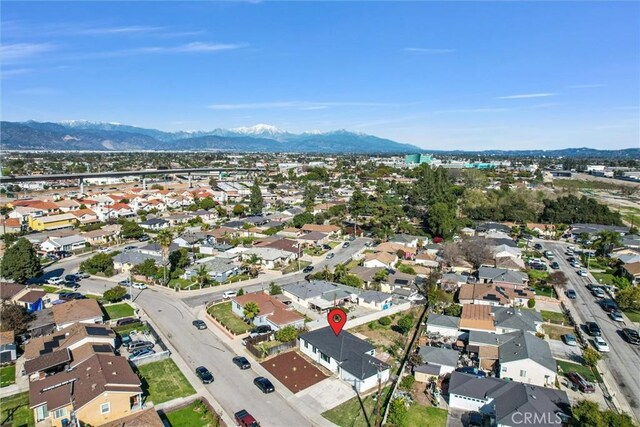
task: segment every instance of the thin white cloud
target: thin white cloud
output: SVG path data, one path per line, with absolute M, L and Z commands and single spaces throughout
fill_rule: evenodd
M 0 47 L 0 57 L 3 63 L 15 63 L 53 50 L 57 47 L 50 43 L 15 43 L 13 44 L 7 44 Z
M 601 84 L 582 84 L 580 85 L 575 85 L 567 86 L 568 89 L 582 89 L 595 88 L 604 87 L 607 85 Z
M 103 27 L 92 28 L 70 31 L 77 34 L 90 35 L 114 35 L 121 34 L 144 33 L 153 33 L 165 30 L 165 27 L 133 25 L 131 26 Z
M 60 57 L 60 59 L 67 60 L 80 60 L 96 58 L 104 58 L 123 57 L 135 55 L 154 54 L 165 54 L 214 53 L 244 48 L 249 45 L 242 43 L 218 43 L 196 42 L 173 46 L 153 46 L 137 47 L 111 51 L 71 54 L 65 57 Z
M 392 106 L 399 106 L 404 104 L 399 104 L 375 102 L 321 102 L 299 101 L 279 101 L 275 102 L 240 103 L 212 104 L 207 107 L 216 110 L 228 110 L 263 109 L 291 109 L 316 110 L 325 109 L 331 107 L 369 107 Z
M 3 79 L 10 78 L 16 76 L 30 73 L 34 71 L 33 69 L 29 68 L 14 68 L 16 69 L 2 70 L 1 73 L 1 78 Z
M 496 99 L 524 99 L 534 98 L 549 97 L 558 95 L 555 93 L 530 93 L 528 94 L 521 94 L 511 95 L 499 97 Z
M 452 53 L 456 51 L 452 49 L 423 48 L 413 47 L 412 47 L 406 47 L 402 49 L 403 52 L 417 54 L 443 54 Z

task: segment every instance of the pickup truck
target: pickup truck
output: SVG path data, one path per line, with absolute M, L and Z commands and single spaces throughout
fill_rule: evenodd
M 251 414 L 249 414 L 246 410 L 242 409 L 234 414 L 235 420 L 238 426 L 245 427 L 259 427 L 260 425 Z

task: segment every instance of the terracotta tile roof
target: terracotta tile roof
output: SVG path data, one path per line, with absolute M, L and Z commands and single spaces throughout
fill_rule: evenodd
M 131 209 L 129 205 L 124 203 L 116 203 L 110 207 L 112 208 L 110 209 L 121 210 L 127 210 Z
M 13 330 L 9 331 L 0 332 L 0 344 L 11 344 L 15 342 L 15 335 Z
M 367 253 L 365 256 L 365 261 L 376 260 L 380 261 L 386 265 L 388 265 L 396 261 L 397 255 L 386 252 L 377 252 L 375 253 Z
M 396 254 L 400 250 L 405 253 L 414 254 L 416 253 L 416 248 L 410 248 L 398 243 L 389 242 L 385 242 L 378 245 L 375 249 L 382 252 L 386 252 Z
M 307 224 L 303 225 L 302 230 L 306 232 L 317 232 L 330 233 L 339 231 L 341 229 L 337 226 L 333 225 L 326 225 L 310 224 Z
M 0 223 L 4 223 L 7 227 L 19 227 L 21 226 L 20 222 L 18 218 L 8 218 L 4 220 L 0 222 Z
M 99 317 L 102 318 L 103 315 L 99 305 L 95 299 L 82 299 L 78 300 L 74 300 L 61 304 L 52 306 L 53 317 L 55 322 L 58 325 L 70 322 L 77 322 Z
M 262 316 L 268 313 L 267 318 L 275 324 L 284 326 L 305 319 L 301 316 L 288 308 L 289 307 L 280 301 L 267 294 L 260 292 L 246 294 L 232 299 L 242 307 L 249 302 L 255 302 L 258 306 L 260 310 L 258 315 Z
M 71 214 L 77 217 L 82 217 L 80 216 L 88 215 L 97 216 L 96 212 L 88 208 L 84 209 L 79 209 L 74 211 L 70 211 Z

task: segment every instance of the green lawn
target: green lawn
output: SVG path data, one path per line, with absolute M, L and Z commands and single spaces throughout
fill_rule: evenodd
M 567 334 L 571 334 L 575 335 L 575 331 L 574 328 L 550 324 L 543 324 L 542 327 L 543 331 L 548 335 L 550 339 L 561 340 L 562 335 Z
M 602 382 L 601 376 L 594 372 L 590 367 L 579 364 L 558 360 L 556 360 L 558 367 L 562 369 L 562 372 L 567 373 L 565 372 L 574 371 L 580 373 L 587 381 L 592 382 Z
M 309 261 L 300 261 L 300 267 L 298 270 L 298 262 L 294 261 L 282 270 L 282 273 L 285 274 L 292 273 L 303 269 L 311 264 Z
M 551 286 L 532 285 L 531 287 L 536 293 L 536 295 L 544 296 L 548 297 L 555 298 L 556 296 L 555 292 Z
M 331 241 L 326 244 L 328 245 L 333 249 L 342 244 L 341 242 L 340 242 Z
M 562 312 L 554 312 L 541 310 L 540 312 L 543 320 L 548 321 L 552 323 L 559 324 L 567 323 L 567 322 Z
M 35 424 L 33 416 L 33 412 L 29 407 L 29 396 L 28 392 L 25 392 L 0 399 L 0 425 L 11 425 L 15 427 L 30 426 L 34 426 Z
M 175 288 L 177 283 L 179 289 L 184 289 L 194 284 L 192 281 L 180 278 L 176 278 L 178 279 L 171 279 L 168 284 L 169 289 L 170 288 Z M 198 285 L 193 285 L 196 286 L 200 286 Z
M 609 273 L 592 273 L 593 277 L 600 283 L 610 285 L 614 284 L 613 283 L 613 281 L 614 275 Z
M 350 270 L 360 265 L 361 260 L 352 259 L 346 266 L 348 270 Z
M 376 396 L 376 392 L 363 399 L 363 403 L 366 413 L 366 417 L 362 410 L 363 409 L 357 396 L 332 409 L 323 413 L 322 416 L 340 427 L 367 427 L 374 424 L 375 416 L 375 402 L 372 397 Z M 389 387 L 385 387 L 382 391 L 382 395 L 385 396 L 390 392 Z M 368 417 L 369 422 L 366 421 Z
M 107 315 L 107 320 L 111 320 L 118 319 L 126 317 L 132 317 L 134 314 L 134 310 L 132 306 L 127 303 L 118 303 L 120 304 L 109 305 L 103 307 Z
M 3 387 L 11 385 L 15 383 L 15 365 L 11 365 L 0 368 L 0 387 Z
M 148 326 L 146 326 L 141 322 L 137 322 L 139 323 L 135 323 L 126 325 L 119 327 L 117 326 L 113 327 L 113 330 L 120 335 L 127 335 L 132 331 L 134 330 L 140 332 L 149 330 Z
M 143 389 L 150 400 L 155 404 L 159 404 L 170 400 L 195 394 L 195 390 L 188 381 L 172 359 L 166 359 L 149 363 L 138 367 Z
M 226 281 L 225 284 L 229 284 L 246 280 L 248 280 L 252 277 L 247 274 L 241 274 L 239 275 L 233 276 Z
M 252 327 L 246 324 L 243 320 L 232 312 L 231 306 L 231 302 L 228 302 L 214 305 L 209 308 L 208 313 L 221 323 L 231 330 L 234 334 L 239 335 L 249 331 Z
M 631 321 L 635 323 L 640 323 L 640 312 L 636 311 L 632 311 L 631 310 L 627 311 L 624 311 L 624 312 L 630 320 Z
M 167 421 L 170 426 L 175 427 L 189 426 L 190 427 L 217 427 L 220 425 L 214 414 L 211 413 L 206 405 L 201 400 L 197 400 L 183 408 L 165 413 L 163 418 Z
M 429 407 L 418 404 L 414 404 L 409 408 L 406 426 L 420 426 L 441 427 L 445 427 L 447 423 L 447 418 L 448 414 L 447 410 L 433 407 Z

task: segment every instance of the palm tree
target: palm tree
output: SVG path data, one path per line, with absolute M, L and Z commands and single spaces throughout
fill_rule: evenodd
M 334 275 L 333 279 L 337 282 L 340 282 L 342 278 L 347 275 L 348 271 L 346 265 L 342 264 L 337 264 L 334 271 Z
M 246 268 L 248 268 L 251 277 L 257 277 L 261 269 L 261 263 L 262 259 L 256 254 L 252 254 L 244 260 L 243 265 Z
M 244 307 L 243 309 L 243 313 L 246 319 L 252 322 L 255 317 L 260 311 L 259 306 L 254 302 L 248 302 Z
M 168 230 L 161 230 L 158 234 L 156 238 L 157 243 L 162 247 L 163 269 L 163 276 L 164 278 L 163 283 L 166 287 L 167 281 L 166 269 L 168 254 L 169 247 L 173 240 L 173 234 Z M 176 289 L 177 292 L 177 286 Z
M 196 272 L 196 277 L 198 284 L 199 282 L 200 290 L 209 280 L 209 275 L 205 265 L 200 265 Z
M 621 246 L 621 238 L 620 234 L 612 231 L 601 231 L 598 235 L 597 240 L 593 243 L 592 248 L 596 249 L 596 253 L 601 256 L 604 256 L 608 254 L 616 247 Z

